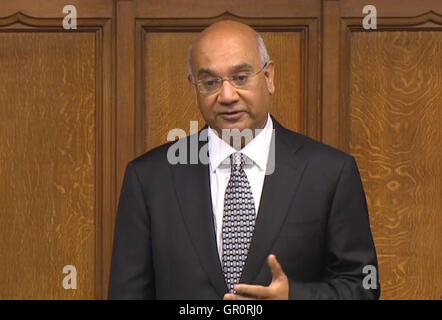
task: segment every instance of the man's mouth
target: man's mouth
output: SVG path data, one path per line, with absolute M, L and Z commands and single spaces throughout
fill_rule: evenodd
M 242 117 L 245 112 L 243 111 L 233 111 L 231 112 L 225 112 L 220 114 L 221 117 L 226 120 L 230 121 L 234 121 L 238 120 Z

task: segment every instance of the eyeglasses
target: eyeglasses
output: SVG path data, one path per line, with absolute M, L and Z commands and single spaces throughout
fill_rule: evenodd
M 228 81 L 233 86 L 238 89 L 246 89 L 250 87 L 251 82 L 251 78 L 252 78 L 262 72 L 268 64 L 267 61 L 259 71 L 254 73 L 252 72 L 240 72 L 230 77 L 223 78 L 219 77 L 209 77 L 205 79 L 200 80 L 193 83 L 197 86 L 200 93 L 208 93 L 212 94 L 218 91 L 223 86 L 224 81 Z

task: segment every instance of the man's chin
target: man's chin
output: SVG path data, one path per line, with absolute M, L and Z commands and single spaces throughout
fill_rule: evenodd
M 248 124 L 248 121 L 241 119 L 242 120 L 234 121 L 221 121 L 219 122 L 217 127 L 221 129 L 219 130 L 237 130 L 242 131 L 245 129 L 250 129 L 251 126 L 249 122 Z

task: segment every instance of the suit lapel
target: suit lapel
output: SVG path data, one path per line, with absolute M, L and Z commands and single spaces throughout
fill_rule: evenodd
M 207 164 L 202 164 L 199 160 L 197 164 L 181 164 L 172 166 L 172 171 L 179 204 L 184 221 L 199 259 L 199 261 L 220 297 L 226 293 L 227 289 L 220 262 L 217 249 L 212 206 L 211 201 L 209 175 L 209 168 Z M 197 150 L 201 149 L 203 142 L 198 141 L 199 146 Z M 188 151 L 193 149 L 187 148 Z
M 240 281 L 242 283 L 252 283 L 263 264 L 270 253 L 272 245 L 276 239 L 283 224 L 289 208 L 294 198 L 306 164 L 305 160 L 296 157 L 296 152 L 303 144 L 290 137 L 288 132 L 272 118 L 274 123 L 275 133 L 274 137 L 275 169 L 273 173 L 266 176 L 264 182 L 259 209 L 250 248 Z

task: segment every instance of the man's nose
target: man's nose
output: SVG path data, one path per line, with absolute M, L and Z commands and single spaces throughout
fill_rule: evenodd
M 222 104 L 230 104 L 234 103 L 238 101 L 239 97 L 235 88 L 228 80 L 223 81 L 223 82 L 218 95 L 218 101 Z

